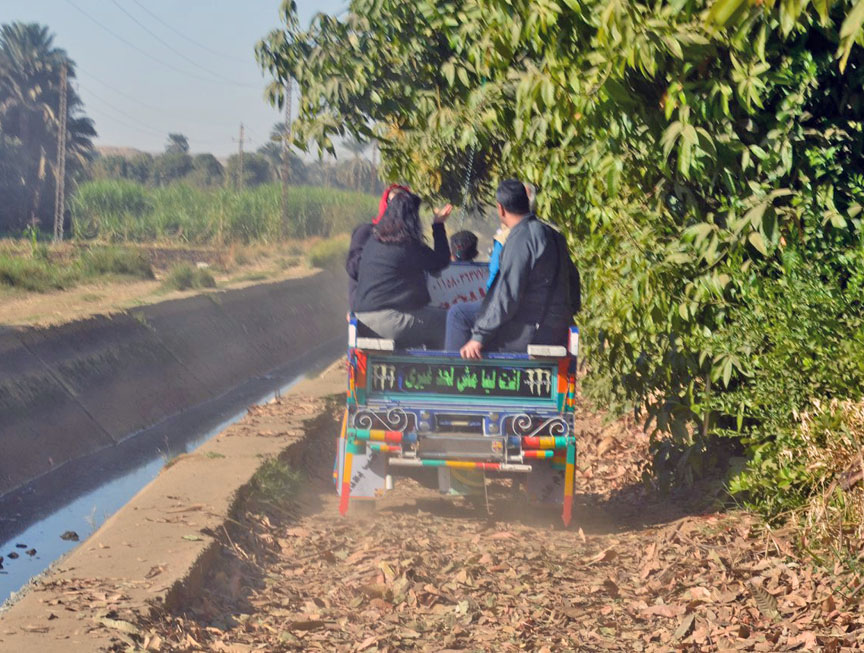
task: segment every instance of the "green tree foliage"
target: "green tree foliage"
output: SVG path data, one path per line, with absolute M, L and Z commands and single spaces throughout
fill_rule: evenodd
M 91 120 L 82 115 L 82 101 L 70 83 L 75 77 L 75 65 L 63 50 L 53 46 L 53 37 L 46 26 L 16 22 L 0 26 L 0 139 L 4 155 L 11 155 L 0 168 L 0 187 L 3 191 L 3 200 L 0 204 L 0 230 L 19 230 L 28 223 L 47 225 L 53 218 L 55 170 L 59 127 L 60 79 L 62 66 L 67 65 L 67 176 L 72 180 L 79 175 L 92 152 L 92 139 L 96 134 Z
M 146 183 L 153 178 L 154 157 L 148 153 L 140 152 L 129 158 L 126 165 L 126 178 L 139 183 Z
M 91 179 L 126 179 L 142 183 L 149 183 L 153 178 L 154 158 L 151 154 L 142 152 L 129 156 L 125 156 L 117 154 L 95 155 L 87 169 Z
M 90 169 L 90 173 L 92 177 L 100 179 L 103 178 L 128 178 L 128 159 L 121 155 L 114 154 L 95 156 Z
M 188 154 L 190 149 L 188 139 L 185 135 L 178 133 L 169 133 L 165 149 L 165 152 L 171 154 L 181 153 Z
M 655 473 L 685 481 L 736 451 L 746 454 L 748 468 L 732 485 L 775 511 L 787 507 L 808 492 L 807 471 L 795 463 L 792 416 L 814 398 L 860 395 L 864 377 L 860 347 L 864 326 L 860 213 L 864 198 L 864 49 L 855 45 L 864 15 L 863 0 L 813 3 L 731 0 L 662 0 L 658 2 L 577 0 L 353 0 L 343 18 L 319 15 L 307 30 L 301 29 L 292 1 L 282 5 L 285 28 L 273 32 L 258 45 L 259 62 L 274 78 L 269 97 L 279 105 L 287 78 L 297 79 L 302 97 L 294 142 L 333 152 L 336 138 L 378 139 L 386 178 L 407 180 L 423 194 L 459 202 L 466 168 L 475 150 L 472 196 L 486 199 L 496 178 L 515 175 L 540 187 L 539 212 L 565 227 L 585 280 L 586 303 L 581 317 L 592 374 L 587 386 L 598 397 L 636 403 L 656 430 Z
M 261 154 L 252 152 L 243 154 L 243 186 L 250 187 L 258 186 L 272 181 L 277 178 L 268 158 Z M 240 170 L 240 154 L 235 154 L 228 158 L 226 166 L 226 173 L 232 184 L 239 186 L 238 181 Z
M 152 180 L 155 185 L 167 185 L 180 180 L 187 176 L 193 169 L 193 159 L 188 153 L 176 151 L 169 152 L 166 152 L 154 158 L 152 169 Z
M 188 178 L 190 182 L 197 186 L 204 187 L 218 186 L 224 184 L 225 172 L 223 167 L 216 157 L 208 153 L 203 153 L 195 156 L 192 163 L 193 169 Z

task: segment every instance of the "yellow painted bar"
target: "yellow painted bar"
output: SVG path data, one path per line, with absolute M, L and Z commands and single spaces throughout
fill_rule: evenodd
M 369 432 L 369 437 L 370 441 L 382 442 L 386 441 L 386 431 L 379 429 L 371 429 Z
M 473 462 L 461 461 L 446 461 L 446 467 L 460 469 L 478 469 L 477 463 Z

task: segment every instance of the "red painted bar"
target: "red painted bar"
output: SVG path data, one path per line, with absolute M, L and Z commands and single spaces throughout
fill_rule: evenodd
M 524 450 L 522 454 L 523 458 L 530 459 L 551 459 L 554 455 L 554 451 L 550 450 Z

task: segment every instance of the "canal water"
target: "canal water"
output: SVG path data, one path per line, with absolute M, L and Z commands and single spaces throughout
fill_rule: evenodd
M 317 375 L 336 358 L 344 347 L 344 339 L 340 338 L 324 344 L 300 359 L 263 377 L 255 377 L 222 396 L 194 407 L 131 436 L 115 446 L 75 460 L 0 498 L 0 554 L 3 558 L 0 573 L 0 603 L 7 601 L 33 578 L 44 571 L 63 555 L 78 546 L 146 485 L 155 478 L 167 462 L 178 455 L 192 451 L 244 416 L 249 405 L 265 402 L 285 392 L 305 378 Z

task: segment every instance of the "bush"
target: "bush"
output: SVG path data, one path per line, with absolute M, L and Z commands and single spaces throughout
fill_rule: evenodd
M 77 268 L 71 267 L 58 267 L 41 258 L 25 258 L 16 256 L 0 255 L 0 284 L 19 289 L 38 292 L 63 289 L 74 285 L 78 278 Z
M 165 281 L 165 286 L 179 290 L 183 290 L 195 288 L 212 288 L 216 286 L 215 280 L 211 273 L 205 269 L 195 267 L 187 263 L 181 263 L 172 267 Z
M 84 271 L 89 275 L 98 275 L 111 274 L 126 275 L 144 279 L 151 279 L 155 277 L 150 261 L 146 253 L 136 249 L 117 247 L 101 247 L 88 250 L 82 257 L 81 262 Z
M 349 249 L 350 239 L 346 234 L 317 242 L 309 249 L 308 259 L 311 266 L 320 268 L 331 269 L 337 269 L 344 264 Z
M 253 500 L 277 506 L 283 505 L 295 499 L 302 487 L 302 475 L 288 463 L 276 458 L 270 458 L 265 461 L 252 477 L 250 484 L 251 496 Z

